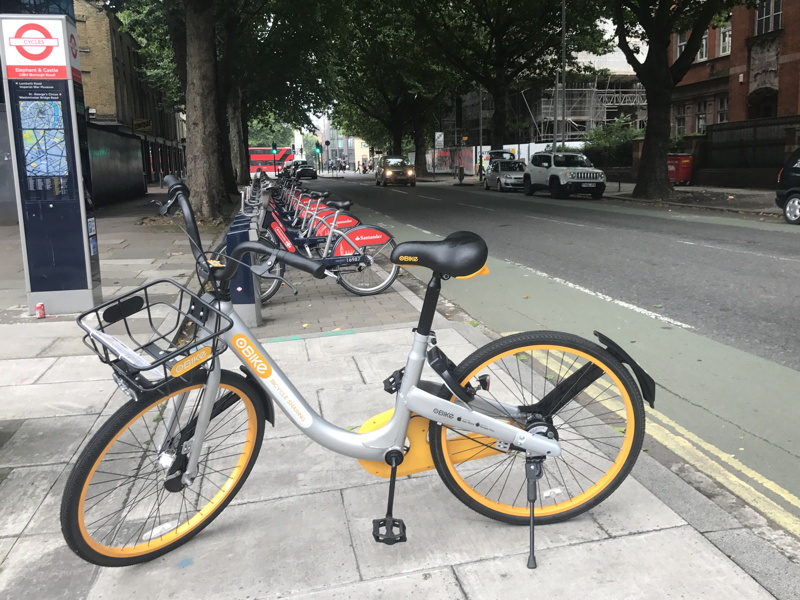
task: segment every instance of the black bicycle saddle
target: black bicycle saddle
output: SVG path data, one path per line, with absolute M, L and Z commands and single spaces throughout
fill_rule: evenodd
M 459 231 L 450 234 L 442 240 L 433 242 L 417 241 L 404 242 L 396 246 L 391 255 L 391 263 L 403 266 L 423 266 L 443 275 L 462 277 L 474 275 L 484 267 L 488 256 L 488 249 L 484 240 L 475 233 L 466 231 Z

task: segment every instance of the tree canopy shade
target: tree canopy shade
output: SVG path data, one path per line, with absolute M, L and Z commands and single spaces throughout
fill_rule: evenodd
M 438 104 L 444 93 L 458 91 L 460 78 L 453 68 L 441 60 L 429 38 L 420 34 L 412 13 L 401 3 L 380 4 L 366 0 L 357 0 L 341 7 L 348 24 L 344 34 L 357 51 L 334 54 L 331 58 L 335 76 L 333 92 L 336 98 L 331 115 L 335 126 L 364 138 L 371 144 L 393 154 L 402 154 L 404 144 L 409 137 L 413 139 L 417 155 L 417 168 L 425 170 L 425 151 L 430 140 L 432 107 Z
M 199 216 L 209 217 L 218 215 L 228 191 L 235 191 L 237 183 L 247 183 L 247 122 L 253 118 L 266 123 L 282 123 L 310 127 L 309 113 L 323 109 L 330 104 L 328 65 L 331 31 L 338 26 L 340 12 L 334 4 L 307 0 L 114 0 L 106 6 L 119 12 L 131 32 L 142 45 L 150 85 L 169 92 L 171 103 L 184 103 L 187 122 L 187 166 L 193 207 Z
M 675 87 L 687 73 L 701 46 L 704 33 L 715 19 L 737 5 L 756 3 L 748 0 L 601 0 L 613 17 L 617 43 L 645 89 L 647 101 L 648 115 L 645 137 L 634 196 L 638 197 L 657 198 L 671 195 L 672 189 L 667 170 L 667 155 L 669 148 L 672 97 Z M 670 45 L 671 33 L 692 31 L 679 55 Z M 647 55 L 643 61 L 636 54 L 639 41 L 647 45 Z
M 506 133 L 508 95 L 519 81 L 543 80 L 552 81 L 560 68 L 562 52 L 562 3 L 551 0 L 462 0 L 458 2 L 447 0 L 408 0 L 420 27 L 429 35 L 440 55 L 468 80 L 479 83 L 494 99 L 491 135 L 491 148 L 502 148 Z M 592 0 L 565 0 L 568 13 L 566 32 L 567 61 L 574 65 L 574 55 L 580 51 L 601 53 L 608 48 L 602 31 L 598 24 L 604 7 Z

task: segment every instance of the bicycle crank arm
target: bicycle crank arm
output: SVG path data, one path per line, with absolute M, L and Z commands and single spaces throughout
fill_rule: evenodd
M 417 387 L 413 387 L 407 394 L 401 394 L 402 399 L 409 410 L 421 416 L 445 425 L 487 436 L 523 449 L 530 454 L 539 456 L 554 457 L 561 456 L 561 447 L 558 441 L 525 430 L 505 422 L 474 411 L 467 407 L 437 397 Z

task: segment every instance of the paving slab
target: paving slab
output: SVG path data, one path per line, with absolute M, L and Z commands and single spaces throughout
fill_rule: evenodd
M 111 369 L 100 361 L 95 354 L 78 356 L 60 357 L 52 364 L 38 381 L 39 384 L 95 381 L 100 380 L 107 381 L 111 373 Z
M 63 469 L 61 465 L 15 468 L 0 485 L 0 537 L 18 535 L 23 532 L 31 519 L 37 511 Z
M 372 536 L 372 520 L 385 514 L 388 484 L 346 489 L 343 494 L 360 571 L 366 579 L 376 578 L 386 573 L 405 573 L 509 555 L 515 555 L 519 570 L 525 570 L 528 536 L 527 528 L 502 523 L 482 516 L 463 505 L 452 495 L 437 477 L 414 477 L 397 482 L 393 515 L 404 520 L 407 527 L 408 542 L 389 546 L 376 543 Z M 562 524 L 538 528 L 536 532 L 537 546 L 541 551 L 566 544 L 577 544 L 609 537 L 591 517 L 583 515 Z
M 520 590 L 530 590 L 538 598 L 573 600 L 580 598 L 599 600 L 645 599 L 656 600 L 716 599 L 723 600 L 767 600 L 773 597 L 732 562 L 719 554 L 711 543 L 689 526 L 637 535 L 569 545 L 537 553 L 538 568 L 530 571 L 520 564 L 522 557 L 507 556 L 454 567 L 469 600 L 489 600 L 519 596 Z
M 221 600 L 282 597 L 295 593 L 359 582 L 361 578 L 351 546 L 341 497 L 338 492 L 327 492 L 267 502 L 260 502 L 229 507 L 214 523 L 190 542 L 170 554 L 145 564 L 132 567 L 103 570 L 88 596 L 89 600 L 109 600 L 121 598 L 169 598 L 173 600 Z
M 327 587 L 323 590 L 284 597 L 294 600 L 429 600 L 437 599 L 458 600 L 467 600 L 454 573 L 448 568 L 426 570 L 422 572 L 399 576 L 381 577 L 376 580 L 355 583 L 339 588 Z
M 0 467 L 17 467 L 68 462 L 83 442 L 88 432 L 97 419 L 96 415 L 64 416 L 53 418 L 28 419 L 19 427 L 11 438 L 0 449 Z
M 0 597 L 12 600 L 32 598 L 54 600 L 73 600 L 87 597 L 92 586 L 95 575 L 99 568 L 79 560 L 65 544 L 60 534 L 49 534 L 40 536 L 20 537 L 9 552 L 0 570 Z
M 33 358 L 31 359 L 10 359 L 0 360 L 0 370 L 3 374 L 3 387 L 20 386 L 26 385 L 34 383 L 41 378 L 44 373 L 56 362 L 57 358 Z
M 302 434 L 278 439 L 265 440 L 256 463 L 246 483 L 232 503 L 243 503 L 305 495 L 316 492 L 345 489 L 349 487 L 367 485 L 380 481 L 363 470 L 355 460 L 332 453 Z
M 3 401 L 0 405 L 0 419 L 38 418 L 81 414 L 100 413 L 117 388 L 113 382 L 108 379 L 99 379 L 94 381 L 71 382 L 67 385 L 60 383 L 44 383 L 19 387 L 9 386 L 0 387 L 0 391 L 3 395 Z

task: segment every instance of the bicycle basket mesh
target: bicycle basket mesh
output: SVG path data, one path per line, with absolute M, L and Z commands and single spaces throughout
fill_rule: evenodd
M 88 333 L 83 337 L 84 344 L 95 352 L 103 362 L 109 364 L 130 386 L 141 391 L 157 389 L 171 379 L 182 375 L 225 351 L 227 346 L 219 336 L 232 327 L 231 319 L 175 281 L 166 279 L 154 281 L 81 314 L 77 323 Z

